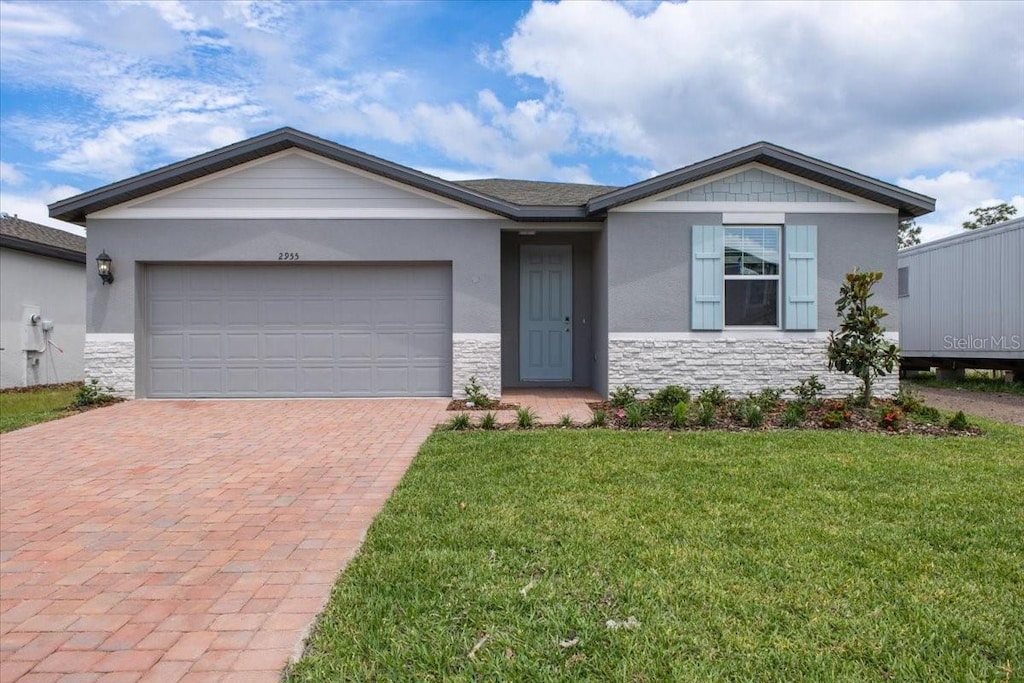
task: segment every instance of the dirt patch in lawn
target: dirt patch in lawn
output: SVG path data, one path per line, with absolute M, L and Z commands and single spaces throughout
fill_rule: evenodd
M 485 407 L 470 403 L 465 400 L 452 400 L 447 407 L 447 411 L 487 411 L 510 410 L 517 410 L 520 408 L 519 404 L 511 403 L 498 403 Z
M 931 388 L 914 386 L 914 391 L 920 394 L 928 405 L 945 410 L 955 411 L 962 410 L 965 414 L 994 420 L 1015 425 L 1024 426 L 1024 397 L 1013 394 L 988 392 L 973 392 L 964 390 Z

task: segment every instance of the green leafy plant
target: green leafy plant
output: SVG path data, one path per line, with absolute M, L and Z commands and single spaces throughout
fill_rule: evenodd
M 690 407 L 690 401 L 678 401 L 673 408 L 670 423 L 671 427 L 678 429 L 685 427 L 688 419 Z
M 697 401 L 695 405 L 696 409 L 696 419 L 699 426 L 708 427 L 712 425 L 717 415 L 717 404 L 702 399 Z
M 495 413 L 491 412 L 487 412 L 479 419 L 479 425 L 482 429 L 489 430 L 494 430 L 498 428 L 498 421 Z
M 573 426 L 573 421 L 571 416 L 567 414 L 562 414 L 559 419 L 559 426 L 565 428 L 569 428 Z
M 782 416 L 782 424 L 784 427 L 791 428 L 799 427 L 806 418 L 807 411 L 804 403 L 798 401 L 787 404 Z
M 963 411 L 958 411 L 949 421 L 947 425 L 949 429 L 957 431 L 964 431 L 970 428 L 970 423 Z
M 474 406 L 486 409 L 494 407 L 497 403 L 494 399 L 490 397 L 486 391 L 479 383 L 476 376 L 474 375 L 469 378 L 469 382 L 464 388 L 467 402 L 472 402 Z
M 627 384 L 628 385 L 622 385 L 613 390 L 609 395 L 609 401 L 615 408 L 624 408 L 632 403 L 636 401 L 637 394 L 640 393 L 638 389 Z
M 523 407 L 516 410 L 516 422 L 518 427 L 522 429 L 530 429 L 536 425 L 538 417 L 536 413 L 531 409 L 527 407 Z
M 800 403 L 807 405 L 816 405 L 820 402 L 822 394 L 826 387 L 819 379 L 817 375 L 812 375 L 799 381 L 798 384 L 790 389 Z
M 624 419 L 627 426 L 633 428 L 638 428 L 642 426 L 647 416 L 647 411 L 645 406 L 639 402 L 635 402 L 626 406 L 624 410 Z
M 689 404 L 691 400 L 691 394 L 689 390 L 679 385 L 669 385 L 658 391 L 650 397 L 648 404 L 653 414 L 659 416 L 666 416 L 671 414 L 679 403 L 684 403 Z
M 904 417 L 903 411 L 898 407 L 892 407 L 884 411 L 879 421 L 879 426 L 889 431 L 895 431 L 899 429 Z
M 469 414 L 464 412 L 460 412 L 451 418 L 446 424 L 446 429 L 450 431 L 465 431 L 471 427 L 471 422 Z
M 725 404 L 730 399 L 728 394 L 720 385 L 715 385 L 700 392 L 698 400 L 705 403 L 709 403 L 717 408 Z
M 937 408 L 930 406 L 922 405 L 911 412 L 910 417 L 916 421 L 932 424 L 938 424 L 942 422 L 942 414 Z
M 760 401 L 756 395 L 752 395 L 742 400 L 738 401 L 733 405 L 732 412 L 733 416 L 747 426 L 753 428 L 758 428 L 764 424 L 764 409 Z
M 901 385 L 893 399 L 894 404 L 902 408 L 905 412 L 912 413 L 917 412 L 920 408 L 924 407 L 924 401 L 918 393 L 907 387 Z
M 607 412 L 602 409 L 596 409 L 592 411 L 592 418 L 590 424 L 593 427 L 604 427 L 607 423 Z
M 845 426 L 853 415 L 847 410 L 835 410 L 830 411 L 823 415 L 820 421 L 820 426 L 827 429 L 836 429 Z
M 862 402 L 866 407 L 871 403 L 873 383 L 876 377 L 887 375 L 893 371 L 899 359 L 899 348 L 884 337 L 885 328 L 879 322 L 888 315 L 881 307 L 869 304 L 869 300 L 873 296 L 872 287 L 884 277 L 881 272 L 863 272 L 856 270 L 847 274 L 836 303 L 836 310 L 841 323 L 839 332 L 830 330 L 827 354 L 829 367 L 857 377 L 862 383 Z
M 108 386 L 101 386 L 98 379 L 91 379 L 80 387 L 73 401 L 73 405 L 77 407 L 84 407 L 107 404 L 116 401 L 116 397 L 112 394 L 113 388 Z
M 766 388 L 755 394 L 751 394 L 748 398 L 757 404 L 761 408 L 762 412 L 770 412 L 779 404 L 783 390 L 777 389 Z

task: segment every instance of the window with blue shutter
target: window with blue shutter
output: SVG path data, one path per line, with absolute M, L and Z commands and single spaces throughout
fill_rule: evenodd
M 721 330 L 723 326 L 724 262 L 724 229 L 720 226 L 692 226 L 692 302 L 692 330 Z
M 785 264 L 783 269 L 785 297 L 784 326 L 786 330 L 817 330 L 817 252 L 816 225 L 785 225 Z

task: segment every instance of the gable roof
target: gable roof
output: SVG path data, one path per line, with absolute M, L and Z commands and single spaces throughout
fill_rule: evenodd
M 86 256 L 86 239 L 81 236 L 62 230 L 22 219 L 15 215 L 2 214 L 0 218 L 0 246 L 85 264 Z
M 901 219 L 922 216 L 935 210 L 934 199 L 817 159 L 771 143 L 761 141 L 602 195 L 589 201 L 587 207 L 589 212 L 603 211 L 632 202 L 754 162 L 829 186 L 898 210 Z
M 933 199 L 766 142 L 761 142 L 625 187 L 494 179 L 451 182 L 291 128 L 282 128 L 51 204 L 49 208 L 51 217 L 84 225 L 88 214 L 292 148 L 300 149 L 480 209 L 517 221 L 547 221 L 602 220 L 607 210 L 752 162 L 758 162 L 897 209 L 901 218 L 921 216 L 934 210 Z

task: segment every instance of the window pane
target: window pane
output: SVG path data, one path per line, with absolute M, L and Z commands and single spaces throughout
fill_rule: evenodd
M 779 271 L 779 229 L 774 227 L 755 228 L 751 227 L 742 228 L 725 228 L 725 275 L 777 275 Z
M 752 278 L 748 280 L 725 280 L 725 325 L 730 326 L 778 326 L 778 280 L 760 280 Z

